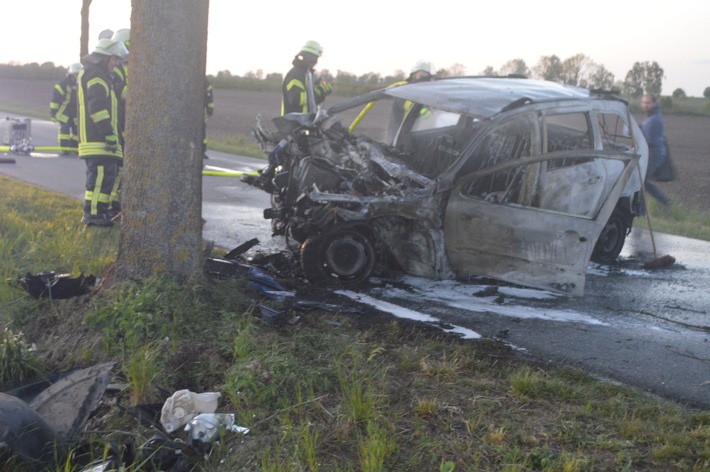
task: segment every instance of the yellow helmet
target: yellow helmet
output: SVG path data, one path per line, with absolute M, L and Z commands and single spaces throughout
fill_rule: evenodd
M 322 46 L 318 42 L 310 40 L 312 41 L 307 41 L 305 45 L 301 48 L 301 52 L 305 52 L 313 54 L 319 57 L 323 54 L 323 50 Z
M 130 29 L 118 29 L 113 35 L 111 39 L 123 43 L 126 49 L 130 49 Z

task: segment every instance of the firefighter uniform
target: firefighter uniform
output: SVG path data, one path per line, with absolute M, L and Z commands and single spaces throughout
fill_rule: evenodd
M 78 133 L 76 120 L 77 112 L 77 77 L 82 67 L 79 63 L 70 66 L 66 77 L 55 85 L 53 91 L 53 95 L 50 104 L 50 120 L 59 124 L 58 135 L 58 144 L 63 154 L 75 153 L 78 146 Z
M 118 103 L 118 138 L 122 149 L 125 149 L 125 141 L 124 136 L 126 117 L 126 102 L 128 90 L 128 66 L 127 61 L 123 60 L 112 71 L 114 90 Z M 122 177 L 123 158 L 119 162 L 116 178 L 110 195 L 108 212 L 109 216 L 112 220 L 121 213 L 120 192 Z M 130 29 L 120 29 L 113 34 L 111 39 L 117 42 L 121 42 L 129 51 L 130 45 Z
M 101 39 L 93 52 L 82 59 L 84 70 L 79 74 L 78 87 L 79 157 L 85 160 L 87 166 L 83 223 L 87 225 L 111 226 L 112 222 L 108 212 L 110 197 L 118 171 L 118 166 L 123 157 L 121 145 L 118 138 L 118 101 L 116 97 L 110 68 L 115 62 L 114 57 L 125 59 L 128 53 L 123 44 L 109 39 Z
M 126 63 L 122 62 L 113 69 L 113 76 L 114 92 L 116 96 L 118 104 L 117 112 L 118 114 L 118 124 L 117 129 L 119 142 L 122 149 L 125 149 L 125 141 L 124 137 L 126 113 L 126 99 L 128 87 L 128 67 Z M 118 172 L 110 195 L 109 208 L 109 215 L 112 219 L 121 212 L 120 191 L 122 176 L 123 158 L 119 162 Z
M 208 157 L 206 153 L 207 147 L 206 127 L 207 123 L 209 117 L 213 115 L 214 111 L 214 99 L 213 86 L 207 77 L 205 79 L 205 95 L 204 102 L 205 110 L 203 124 L 203 139 L 202 146 L 203 158 L 207 159 Z
M 333 87 L 327 80 L 314 78 L 313 71 L 316 64 L 323 51 L 322 47 L 315 41 L 308 41 L 292 61 L 293 66 L 287 74 L 282 85 L 282 103 L 281 114 L 294 113 L 315 113 L 317 105 L 323 102 L 332 91 Z

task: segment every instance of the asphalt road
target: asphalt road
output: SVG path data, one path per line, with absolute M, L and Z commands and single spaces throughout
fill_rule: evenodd
M 710 409 L 710 252 L 710 243 L 656 233 L 652 241 L 647 230 L 635 228 L 630 235 L 618 264 L 613 266 L 589 265 L 585 296 L 581 298 L 562 297 L 543 291 L 491 285 L 484 280 L 461 283 L 450 281 L 434 281 L 405 277 L 394 280 L 376 280 L 367 290 L 340 294 L 395 316 L 409 318 L 473 337 L 493 338 L 510 345 L 522 356 L 544 363 L 576 366 L 601 377 L 637 387 L 642 391 L 668 398 L 693 407 Z M 203 236 L 227 250 L 257 236 L 262 250 L 279 249 L 284 242 L 278 238 L 271 238 L 270 223 L 262 218 L 263 209 L 269 206 L 268 194 L 241 183 L 238 178 L 204 176 L 203 181 L 203 217 L 207 220 Z M 15 164 L 0 164 L 0 173 L 30 183 L 83 200 L 84 164 L 79 158 L 34 153 L 30 156 L 14 155 Z M 256 170 L 264 165 L 264 161 L 209 151 L 205 167 L 214 170 Z M 32 124 L 33 145 L 54 145 L 55 128 L 52 123 L 39 121 Z M 676 257 L 676 263 L 667 269 L 644 270 L 643 263 L 666 253 Z M 81 205 L 77 203 L 77 225 L 81 216 Z M 636 225 L 645 229 L 646 221 L 637 221 Z

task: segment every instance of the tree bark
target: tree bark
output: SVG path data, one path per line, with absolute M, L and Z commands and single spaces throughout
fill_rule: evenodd
M 92 0 L 82 0 L 81 17 L 81 24 L 80 47 L 80 52 L 79 57 L 81 58 L 88 54 L 89 30 L 89 19 L 90 7 Z
M 120 279 L 140 279 L 157 273 L 166 273 L 178 276 L 191 276 L 202 272 L 204 262 L 202 254 L 202 151 L 204 108 L 204 87 L 209 0 L 132 0 L 131 47 L 129 58 L 129 72 L 123 176 L 121 195 L 123 212 L 118 254 L 114 275 Z

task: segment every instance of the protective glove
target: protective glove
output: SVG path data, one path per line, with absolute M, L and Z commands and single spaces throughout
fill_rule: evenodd
M 327 96 L 332 93 L 333 89 L 333 85 L 325 79 L 321 79 L 318 83 L 314 88 L 317 95 Z
M 105 150 L 110 153 L 115 153 L 118 149 L 118 140 L 116 135 L 110 135 L 106 137 L 106 139 Z

